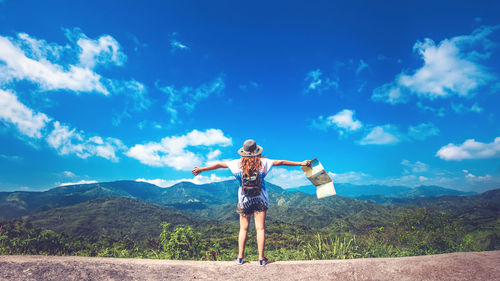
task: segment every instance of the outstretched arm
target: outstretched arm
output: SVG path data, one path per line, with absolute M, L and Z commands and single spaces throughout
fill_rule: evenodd
M 311 161 L 310 160 L 306 160 L 301 162 L 290 161 L 286 160 L 274 160 L 273 165 L 274 166 L 309 166 L 311 165 Z
M 222 168 L 228 168 L 227 164 L 222 162 L 205 167 L 194 167 L 193 171 L 192 169 L 192 174 L 196 176 L 202 172 L 207 171 L 214 170 Z

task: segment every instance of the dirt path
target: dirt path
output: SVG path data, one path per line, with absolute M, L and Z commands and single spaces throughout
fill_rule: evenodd
M 274 262 L 264 267 L 259 267 L 256 261 L 248 262 L 239 266 L 231 262 L 212 262 L 103 258 L 38 256 L 0 256 L 0 280 L 164 280 L 192 280 L 196 279 L 211 280 L 395 280 L 399 281 L 410 280 L 500 280 L 500 251 L 460 253 L 401 258 L 386 258 L 343 260 Z

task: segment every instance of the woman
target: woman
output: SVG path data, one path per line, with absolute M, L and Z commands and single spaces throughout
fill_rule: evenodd
M 263 149 L 257 145 L 255 141 L 250 139 L 245 141 L 242 148 L 238 152 L 242 157 L 238 159 L 227 162 L 218 163 L 205 167 L 194 167 L 192 172 L 195 176 L 203 172 L 228 167 L 239 183 L 237 212 L 240 214 L 239 253 L 235 260 L 237 264 L 243 264 L 243 261 L 246 239 L 251 216 L 254 215 L 255 224 L 257 235 L 257 241 L 259 256 L 259 265 L 263 266 L 267 264 L 268 259 L 264 257 L 265 233 L 265 224 L 266 212 L 269 207 L 269 201 L 264 179 L 273 166 L 310 166 L 310 161 L 296 162 L 284 160 L 273 160 L 261 157 Z

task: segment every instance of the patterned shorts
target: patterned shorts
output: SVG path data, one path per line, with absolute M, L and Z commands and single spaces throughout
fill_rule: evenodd
M 252 202 L 252 204 L 245 204 L 245 208 L 241 208 L 239 203 L 238 205 L 237 203 L 237 208 L 236 212 L 242 215 L 250 215 L 254 213 L 255 212 L 259 212 L 266 211 L 268 208 L 265 203 L 261 200 L 259 200 L 255 202 Z

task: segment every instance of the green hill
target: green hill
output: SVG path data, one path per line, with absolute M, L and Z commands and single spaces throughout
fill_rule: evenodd
M 236 197 L 238 187 L 236 181 L 230 181 L 201 185 L 197 185 L 187 182 L 182 182 L 168 188 L 162 188 L 148 183 L 132 181 L 118 181 L 104 183 L 86 184 L 58 187 L 42 192 L 25 192 L 21 191 L 11 192 L 0 192 L 0 219 L 8 219 L 17 218 L 38 211 L 57 207 L 68 206 L 88 201 L 96 198 L 113 197 L 128 197 L 162 205 L 176 205 L 181 210 L 186 204 L 188 208 L 193 203 L 198 203 L 198 207 L 202 208 L 206 205 L 218 205 L 234 201 Z
M 134 240 L 143 240 L 148 237 L 157 237 L 161 231 L 161 222 L 168 222 L 174 225 L 184 224 L 197 225 L 199 221 L 189 217 L 171 207 L 167 207 L 149 203 L 134 198 L 116 197 L 110 198 L 101 198 L 69 206 L 54 208 L 49 210 L 37 212 L 24 218 L 36 226 L 53 230 L 57 232 L 63 232 L 73 236 L 91 236 L 95 237 L 104 234 L 113 238 L 118 239 L 127 236 Z
M 128 181 L 119 181 L 115 182 L 90 184 L 84 184 L 58 187 L 42 192 L 26 192 L 22 191 L 10 192 L 0 192 L 0 219 L 12 219 L 32 213 L 38 210 L 46 210 L 50 208 L 72 205 L 98 198 L 118 196 L 125 197 L 130 197 L 148 201 L 147 199 L 154 198 L 161 195 L 162 188 L 147 183 Z

